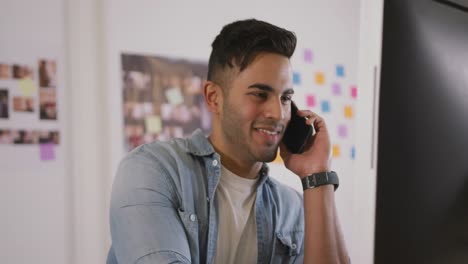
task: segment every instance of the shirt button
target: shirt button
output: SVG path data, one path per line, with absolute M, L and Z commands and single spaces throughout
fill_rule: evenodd
M 215 168 L 218 164 L 218 161 L 216 159 L 212 161 L 212 164 Z
M 294 242 L 291 246 L 292 249 L 296 249 L 297 247 L 297 246 Z
M 192 222 L 196 220 L 196 215 L 195 214 L 191 214 L 190 217 L 190 219 Z

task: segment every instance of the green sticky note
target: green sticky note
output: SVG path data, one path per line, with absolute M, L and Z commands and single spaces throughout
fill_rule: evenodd
M 146 130 L 147 132 L 152 133 L 158 133 L 160 132 L 162 128 L 162 124 L 161 119 L 159 116 L 147 116 L 145 120 Z
M 35 91 L 35 86 L 33 80 L 29 78 L 19 79 L 19 86 L 21 91 L 24 96 L 30 97 L 34 95 Z
M 166 91 L 166 98 L 168 99 L 169 103 L 174 105 L 178 105 L 183 103 L 183 96 L 180 89 L 180 88 L 175 87 L 177 88 L 171 88 L 167 90 Z

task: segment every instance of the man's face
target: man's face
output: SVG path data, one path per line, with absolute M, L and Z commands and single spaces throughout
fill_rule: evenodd
M 253 161 L 270 162 L 276 157 L 278 146 L 290 117 L 290 103 L 293 92 L 291 80 L 292 73 L 289 58 L 280 55 L 269 53 L 261 53 L 255 59 L 245 70 L 235 75 L 225 93 L 224 98 L 223 111 L 221 117 L 221 124 L 226 142 L 230 145 L 230 150 L 243 158 Z

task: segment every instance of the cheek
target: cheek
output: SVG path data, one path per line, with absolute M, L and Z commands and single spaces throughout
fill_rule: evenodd
M 260 111 L 258 108 L 258 107 L 246 104 L 244 106 L 240 106 L 242 107 L 238 110 L 240 115 L 241 115 L 243 120 L 247 123 L 249 123 L 253 122 L 258 119 L 259 119 L 260 113 L 259 115 Z M 241 124 L 244 125 L 248 125 L 246 124 Z

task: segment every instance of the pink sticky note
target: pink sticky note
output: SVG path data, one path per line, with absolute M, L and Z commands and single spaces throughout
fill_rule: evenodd
M 312 50 L 308 49 L 305 49 L 304 52 L 304 61 L 308 63 L 312 63 L 313 59 L 313 55 Z
M 345 125 L 339 125 L 338 128 L 338 135 L 343 138 L 346 138 L 348 133 L 347 132 L 347 126 Z
M 55 160 L 55 148 L 54 144 L 50 143 L 46 144 L 39 144 L 40 150 L 40 157 L 42 161 Z
M 308 107 L 315 107 L 316 103 L 315 96 L 313 95 L 307 95 L 306 99 L 306 103 Z
M 332 94 L 335 95 L 340 95 L 341 93 L 341 86 L 337 83 L 333 83 L 332 88 Z
M 355 99 L 357 98 L 357 88 L 356 86 L 352 86 L 351 89 L 351 97 Z

